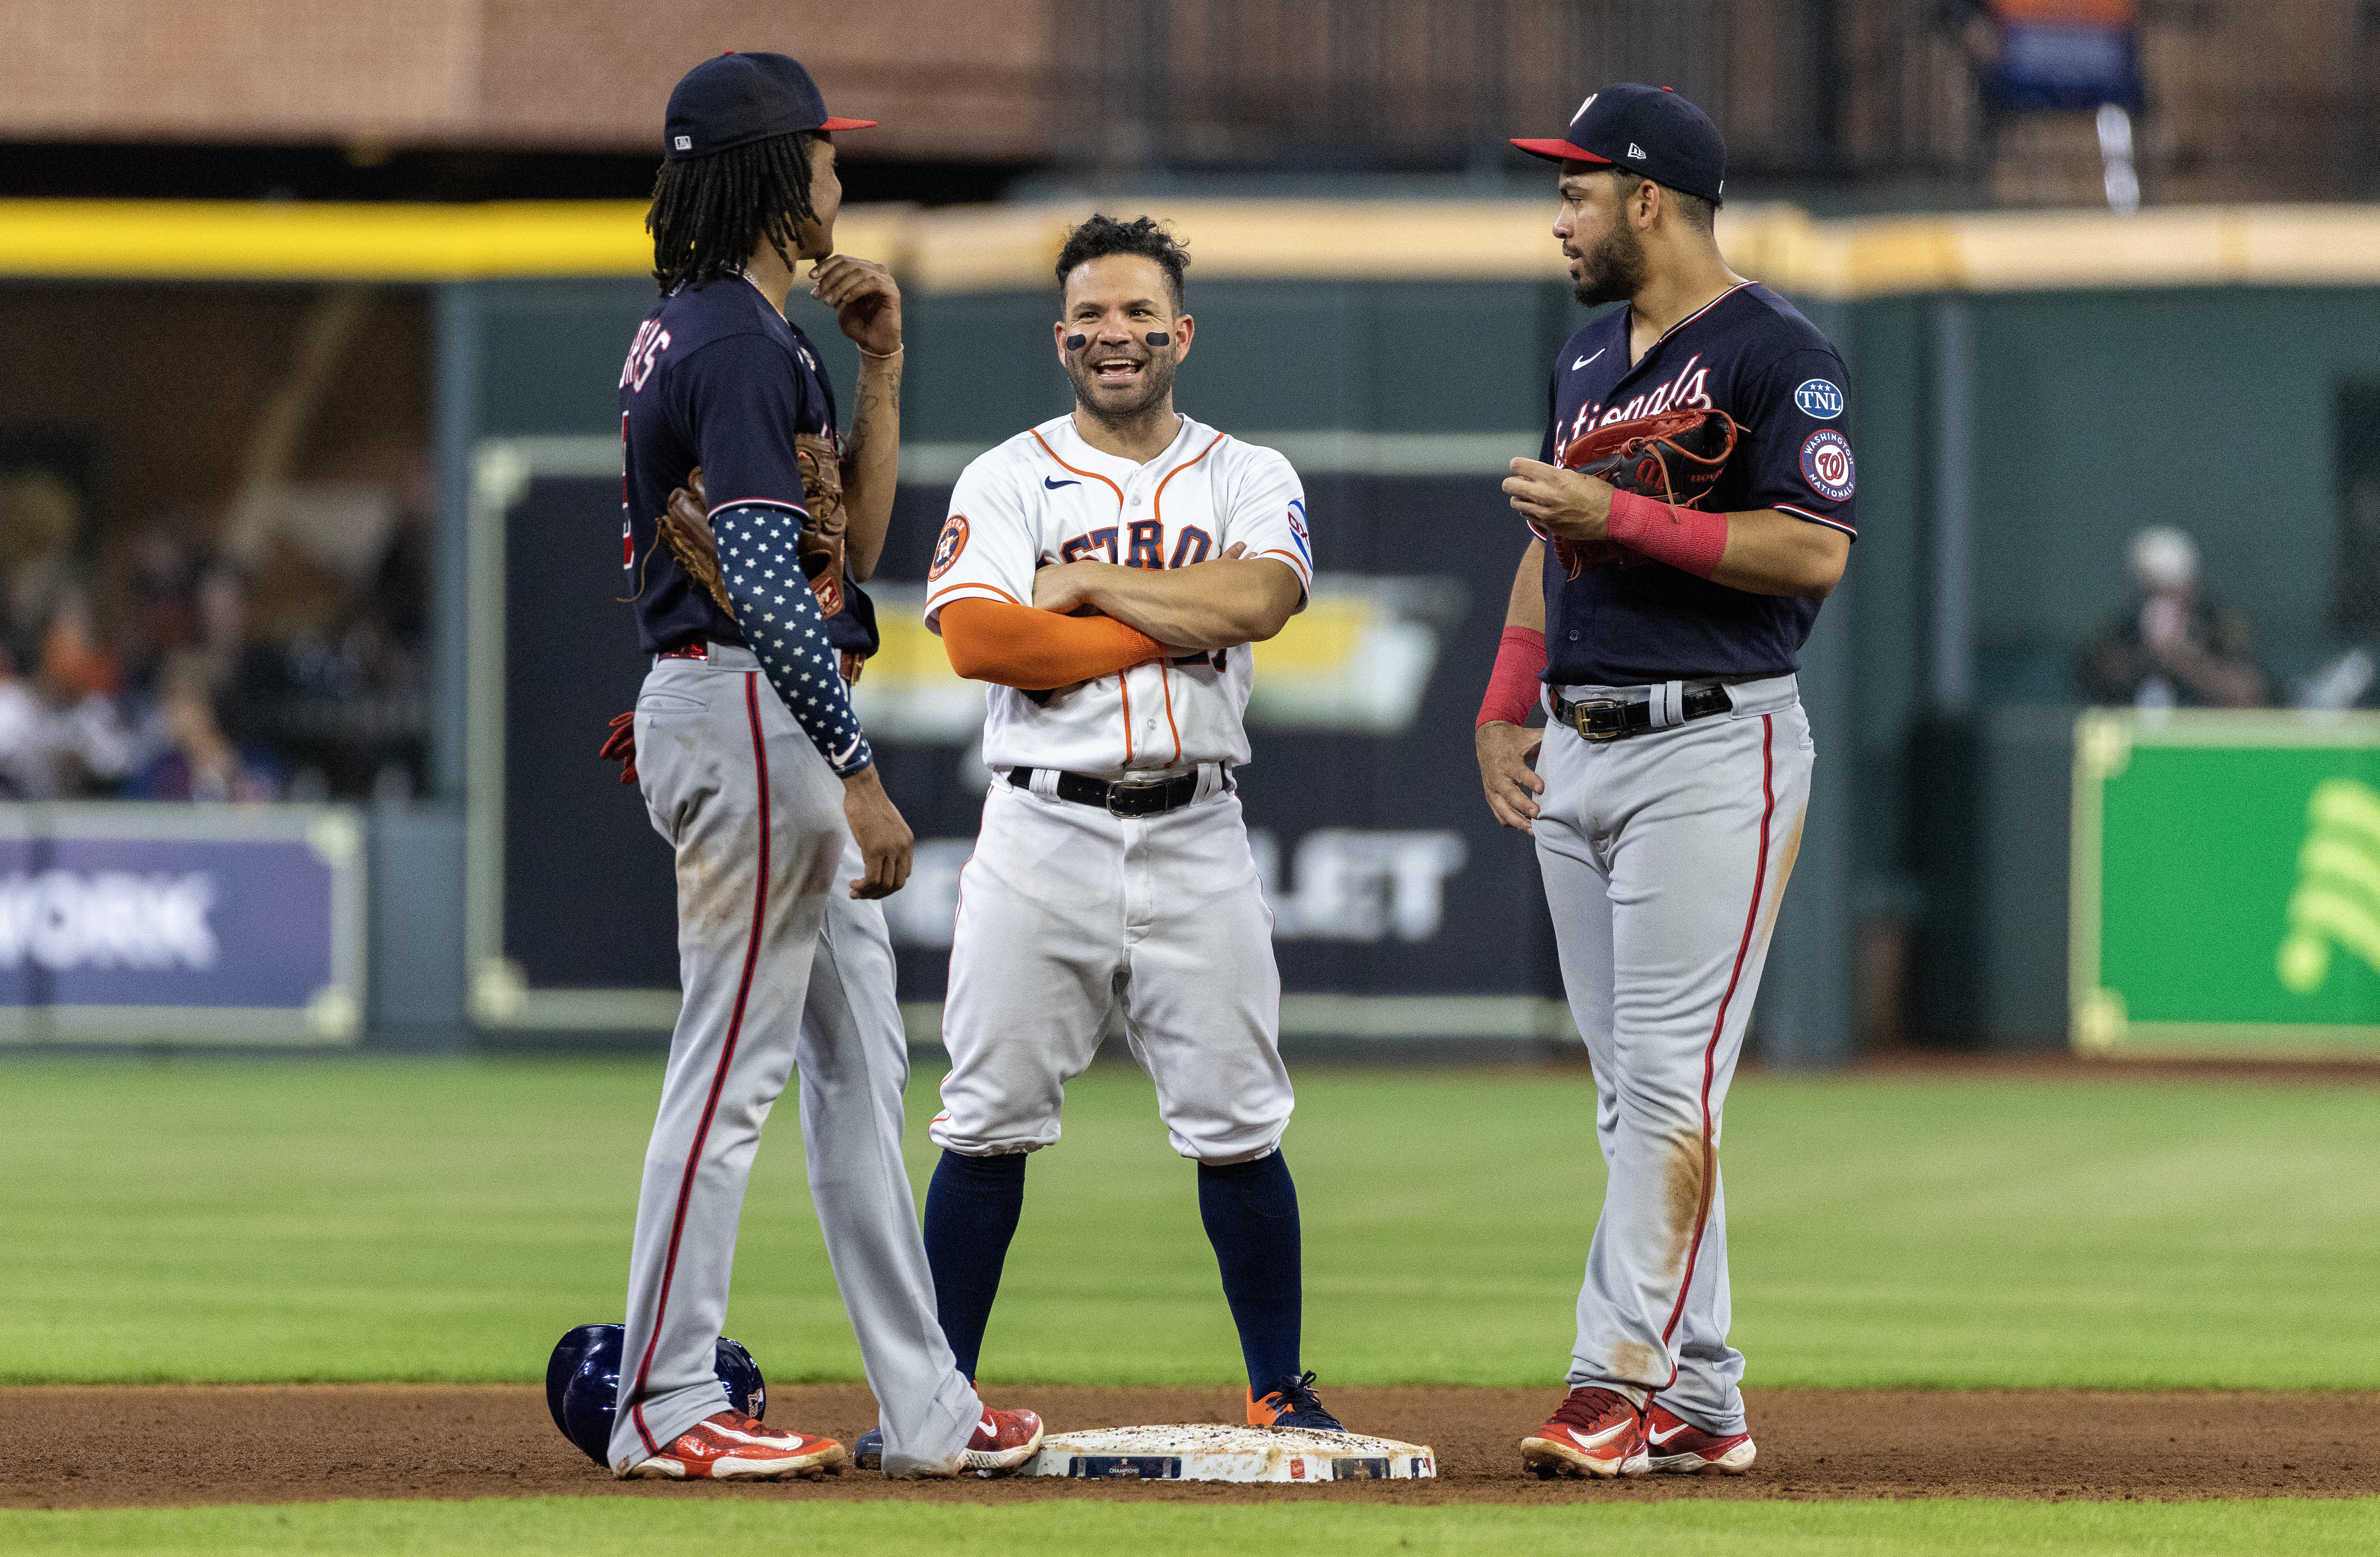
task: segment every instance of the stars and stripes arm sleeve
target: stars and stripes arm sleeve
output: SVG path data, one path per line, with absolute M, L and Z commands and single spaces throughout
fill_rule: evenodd
M 850 701 L 824 622 L 796 555 L 803 513 L 799 510 L 772 503 L 747 502 L 729 505 L 710 514 L 722 575 L 741 633 L 782 700 L 836 775 L 847 778 L 872 765 L 873 755 Z

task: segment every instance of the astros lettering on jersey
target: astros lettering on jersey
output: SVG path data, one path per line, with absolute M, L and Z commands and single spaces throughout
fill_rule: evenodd
M 1056 563 L 1095 559 L 1149 570 L 1182 567 L 1219 558 L 1233 544 L 1245 546 L 1244 557 L 1276 559 L 1294 571 L 1305 592 L 1312 589 L 1313 561 L 1302 486 L 1287 460 L 1276 451 L 1245 443 L 1185 416 L 1172 446 L 1146 465 L 1097 450 L 1079 437 L 1071 416 L 1058 416 L 972 461 L 959 479 L 929 575 L 927 624 L 939 633 L 939 612 L 954 599 L 987 598 L 1030 606 L 1036 571 Z M 1027 766 L 1100 775 L 1210 763 L 1242 766 L 1251 755 L 1242 718 L 1254 683 L 1251 650 L 1242 646 L 1156 662 L 1044 694 L 990 685 L 982 761 L 993 769 Z

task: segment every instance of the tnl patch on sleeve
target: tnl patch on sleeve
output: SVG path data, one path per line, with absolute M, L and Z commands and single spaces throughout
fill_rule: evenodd
M 1845 398 L 1840 389 L 1831 380 L 1822 378 L 1813 378 L 1803 381 L 1795 389 L 1794 397 L 1797 406 L 1805 414 L 1818 419 L 1828 420 L 1840 416 L 1845 407 Z
M 1812 433 L 1802 445 L 1799 457 L 1800 470 L 1806 483 L 1815 491 L 1829 501 L 1841 501 L 1852 498 L 1856 486 L 1852 453 L 1847 438 L 1836 428 L 1825 428 Z

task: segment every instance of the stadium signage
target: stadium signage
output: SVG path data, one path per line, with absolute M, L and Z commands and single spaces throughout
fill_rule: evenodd
M 323 806 L 212 806 L 95 803 L 56 806 L 0 806 L 0 1040 L 277 1043 L 351 1042 L 362 1018 L 363 901 L 361 825 L 349 811 Z

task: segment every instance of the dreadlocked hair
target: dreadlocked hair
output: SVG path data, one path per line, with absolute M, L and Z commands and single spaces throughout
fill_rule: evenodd
M 698 287 L 741 271 L 764 238 L 791 270 L 798 223 L 816 217 L 810 196 L 810 144 L 828 133 L 805 131 L 767 138 L 699 158 L 662 163 L 645 224 L 654 239 L 654 277 L 664 296 L 686 284 Z

